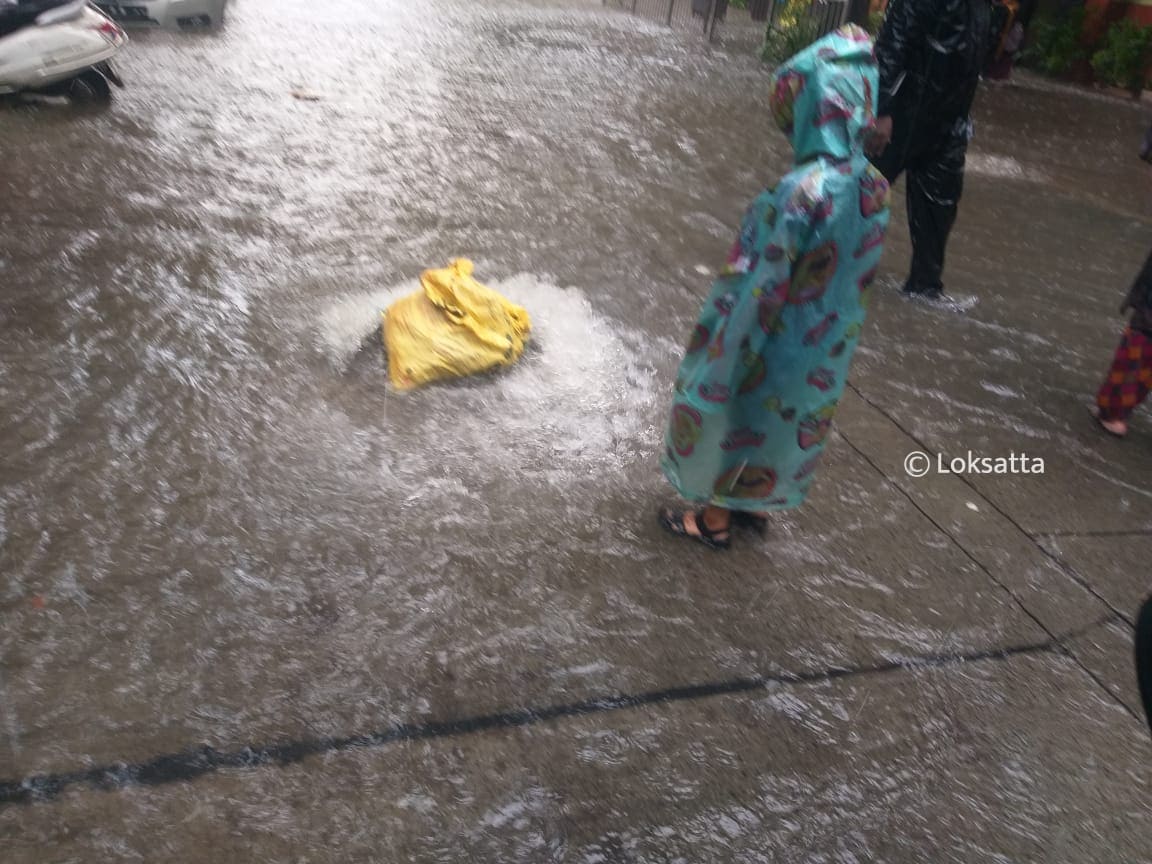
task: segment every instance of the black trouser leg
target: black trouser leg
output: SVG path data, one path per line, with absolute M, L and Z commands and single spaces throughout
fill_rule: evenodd
M 952 138 L 941 148 L 928 153 L 908 167 L 907 194 L 909 221 L 913 250 L 911 272 L 906 290 L 918 293 L 937 293 L 943 290 L 942 276 L 948 238 L 954 223 L 962 193 L 964 165 L 967 143 L 962 139 Z
M 1146 600 L 1139 613 L 1136 624 L 1135 655 L 1138 681 L 1147 721 L 1152 729 L 1152 596 Z

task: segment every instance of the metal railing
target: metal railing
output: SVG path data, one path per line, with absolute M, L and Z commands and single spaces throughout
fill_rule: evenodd
M 729 0 L 601 0 L 604 6 L 621 9 L 637 16 L 660 22 L 668 26 L 700 26 L 709 40 L 714 40 L 719 24 L 729 18 L 730 6 Z M 850 0 L 811 0 L 809 14 L 818 38 L 840 27 L 848 20 Z M 776 27 L 780 13 L 789 0 L 749 0 L 747 12 L 740 11 L 740 18 L 746 25 L 755 22 L 766 22 L 768 27 Z
M 661 22 L 668 26 L 699 26 L 710 41 L 714 38 L 718 24 L 726 18 L 729 0 L 602 0 L 603 5 L 621 9 L 638 16 Z
M 849 7 L 849 0 L 812 0 L 808 14 L 815 27 L 815 37 L 819 38 L 837 29 L 848 21 Z M 788 0 L 777 0 L 770 4 L 768 14 L 768 26 L 772 28 L 776 27 L 780 11 L 786 4 Z

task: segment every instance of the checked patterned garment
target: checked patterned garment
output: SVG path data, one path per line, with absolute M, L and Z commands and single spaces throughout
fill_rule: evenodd
M 1152 383 L 1152 337 L 1130 327 L 1125 330 L 1106 379 L 1098 392 L 1097 399 L 1101 418 L 1105 420 L 1126 420 L 1132 412 L 1145 398 Z

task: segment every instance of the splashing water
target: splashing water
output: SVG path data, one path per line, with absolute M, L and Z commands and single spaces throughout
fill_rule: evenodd
M 525 273 L 488 286 L 527 309 L 532 321 L 531 337 L 523 358 L 511 368 L 467 380 L 441 383 L 398 395 L 389 388 L 389 399 L 422 404 L 425 440 L 443 442 L 434 448 L 476 448 L 490 460 L 495 453 L 514 452 L 521 460 L 526 452 L 554 466 L 621 464 L 643 451 L 651 452 L 659 437 L 650 420 L 664 394 L 651 354 L 674 357 L 679 347 L 669 340 L 652 339 L 600 315 L 580 290 L 561 288 L 549 280 Z M 381 351 L 378 337 L 380 314 L 389 304 L 420 288 L 414 281 L 384 289 L 343 298 L 330 304 L 319 316 L 318 335 L 323 351 L 340 368 L 345 369 L 364 352 Z

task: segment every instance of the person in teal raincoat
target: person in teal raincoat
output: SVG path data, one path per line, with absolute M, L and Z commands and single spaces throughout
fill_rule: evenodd
M 758 195 L 747 212 L 735 245 L 701 312 L 680 368 L 665 439 L 662 470 L 681 496 L 699 508 L 661 511 L 660 520 L 666 529 L 716 548 L 728 548 L 733 517 L 762 529 L 766 512 L 797 507 L 803 502 L 813 481 L 864 321 L 869 292 L 882 251 L 888 220 L 889 184 L 864 155 L 865 137 L 873 125 L 878 76 L 872 41 L 864 30 L 851 24 L 823 38 L 778 68 L 774 80 L 770 108 L 794 149 L 794 167 L 775 188 Z

